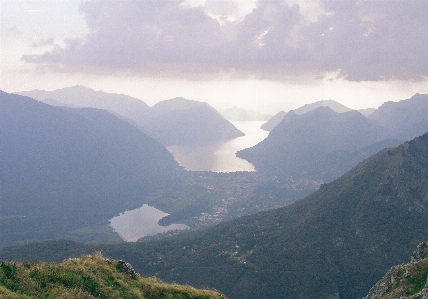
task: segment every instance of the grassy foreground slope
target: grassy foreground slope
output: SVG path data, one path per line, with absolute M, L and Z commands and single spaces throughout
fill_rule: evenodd
M 35 263 L 0 262 L 0 298 L 19 298 L 23 299 L 30 298 L 115 298 L 174 298 L 181 299 L 190 298 L 211 299 L 224 297 L 217 292 L 206 290 L 199 290 L 191 287 L 172 284 L 166 284 L 155 278 L 144 278 L 135 272 L 131 265 L 122 261 L 106 259 L 99 252 L 91 256 L 66 260 L 59 264 Z

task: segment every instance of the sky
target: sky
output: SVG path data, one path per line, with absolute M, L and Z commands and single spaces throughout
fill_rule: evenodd
M 416 93 L 428 93 L 428 0 L 260 0 L 85 0 L 0 0 L 1 45 L 0 52 L 0 89 L 10 93 L 35 89 L 50 90 L 76 85 L 82 85 L 98 90 L 126 94 L 140 99 L 151 106 L 158 102 L 179 96 L 208 103 L 220 110 L 234 106 L 270 114 L 297 108 L 307 103 L 331 99 L 354 109 L 376 108 L 386 101 L 396 101 L 409 98 Z

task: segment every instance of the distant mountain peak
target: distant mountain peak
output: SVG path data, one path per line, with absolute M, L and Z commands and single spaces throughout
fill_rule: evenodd
M 333 100 L 329 99 L 330 100 L 323 100 L 315 102 L 310 104 L 306 104 L 303 106 L 295 110 L 297 114 L 304 114 L 315 109 L 319 107 L 327 107 L 331 108 L 334 112 L 341 113 L 350 111 L 353 110 Z
M 181 97 L 176 97 L 171 99 L 158 102 L 151 109 L 168 111 L 177 110 L 185 110 L 190 109 L 194 107 L 201 106 L 210 106 L 206 103 L 193 100 L 191 100 Z
M 75 85 L 73 86 L 65 87 L 58 90 L 73 90 L 90 91 L 97 91 L 93 89 L 82 85 Z
M 333 111 L 337 113 L 341 113 L 348 112 L 353 110 L 335 101 L 330 99 L 331 100 L 323 100 L 315 102 L 310 104 L 306 104 L 303 106 L 292 111 L 297 115 L 302 115 L 310 112 L 320 107 L 327 107 Z M 287 113 L 283 111 L 281 111 L 267 121 L 261 128 L 265 130 L 270 131 L 279 124 Z

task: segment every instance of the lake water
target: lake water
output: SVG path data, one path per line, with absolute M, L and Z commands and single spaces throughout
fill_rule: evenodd
M 269 132 L 259 128 L 265 121 L 233 121 L 232 124 L 246 135 L 229 140 L 214 146 L 196 147 L 174 146 L 169 146 L 167 149 L 173 154 L 176 161 L 187 170 L 196 171 L 230 172 L 243 171 L 255 171 L 254 165 L 247 161 L 236 157 L 235 153 L 240 150 L 254 146 L 263 140 L 268 136 Z
M 126 211 L 117 216 L 110 219 L 110 225 L 119 235 L 125 242 L 134 242 L 143 237 L 175 230 L 184 230 L 190 228 L 186 225 L 182 224 L 174 224 L 167 226 L 162 226 L 158 225 L 158 221 L 169 214 L 150 206 L 145 203 L 142 207 L 131 211 Z
M 268 136 L 269 132 L 265 131 L 259 128 L 265 121 L 252 121 L 240 122 L 236 121 L 231 123 L 241 131 L 247 135 L 232 139 L 214 146 L 206 147 L 187 147 L 171 146 L 167 149 L 172 152 L 177 162 L 187 170 L 200 171 L 228 172 L 245 171 L 255 171 L 254 166 L 247 161 L 236 157 L 235 153 L 240 150 L 254 146 Z M 145 203 L 142 207 L 131 211 L 126 211 L 118 216 L 114 217 L 110 221 L 110 225 L 119 235 L 125 242 L 134 242 L 143 237 L 174 230 L 182 230 L 190 228 L 186 225 L 182 224 L 173 224 L 169 226 L 162 226 L 158 225 L 158 221 L 169 214 L 150 206 Z

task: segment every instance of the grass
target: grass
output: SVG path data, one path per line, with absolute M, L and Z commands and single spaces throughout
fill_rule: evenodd
M 378 284 L 385 284 L 389 287 L 383 295 L 379 299 L 388 299 L 401 298 L 406 299 L 421 298 L 421 293 L 427 281 L 428 269 L 428 257 L 415 263 L 411 263 L 394 267 L 386 275 Z
M 59 264 L 26 262 L 25 263 L 5 262 L 0 262 L 0 298 L 56 298 L 60 299 L 71 298 L 125 298 L 176 299 L 197 298 L 201 299 L 222 298 L 219 293 L 209 290 L 201 290 L 188 286 L 173 284 L 166 284 L 156 278 L 145 278 L 136 273 L 130 265 L 122 261 L 106 259 L 99 251 L 92 255 L 74 259 L 68 259 Z

